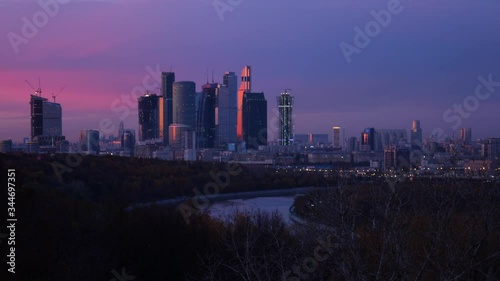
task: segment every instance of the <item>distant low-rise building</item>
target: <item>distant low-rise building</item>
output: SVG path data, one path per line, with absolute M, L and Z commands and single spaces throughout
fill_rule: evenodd
M 12 140 L 8 139 L 10 140 L 4 140 L 0 142 L 0 152 L 3 153 L 7 153 L 12 151 Z
M 348 163 L 352 162 L 352 155 L 351 153 L 343 152 L 315 152 L 311 153 L 308 153 L 308 163 L 330 163 L 341 162 Z
M 467 161 L 464 165 L 464 173 L 467 174 L 478 174 L 485 173 L 490 171 L 492 167 L 492 161 L 486 160 L 470 160 L 472 161 Z
M 500 159 L 500 138 L 489 138 L 484 141 L 482 149 L 482 155 L 484 159 L 492 160 L 496 159 Z
M 80 150 L 84 153 L 86 154 L 99 155 L 100 151 L 100 134 L 98 130 L 82 130 L 80 133 L 79 142 L 80 140 Z

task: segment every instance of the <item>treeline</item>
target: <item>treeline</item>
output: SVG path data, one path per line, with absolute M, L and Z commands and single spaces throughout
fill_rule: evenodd
M 53 173 L 49 160 L 28 156 L 1 156 L 2 170 L 16 167 L 16 210 L 18 221 L 16 225 L 16 277 L 20 280 L 193 280 L 271 281 L 280 280 L 346 280 L 500 280 L 500 185 L 479 181 L 440 182 L 431 180 L 400 183 L 394 185 L 365 183 L 333 187 L 307 196 L 296 210 L 306 217 L 309 223 L 288 225 L 278 214 L 263 214 L 256 211 L 236 214 L 224 222 L 199 213 L 188 225 L 176 207 L 125 208 L 118 191 L 110 189 L 96 198 L 61 188 L 53 188 L 53 176 L 36 173 L 41 171 Z M 121 163 L 130 169 L 163 163 L 174 170 L 176 164 L 137 159 L 135 163 Z M 186 163 L 177 163 L 178 174 L 188 171 Z M 253 177 L 263 176 L 266 171 L 246 171 Z M 85 176 L 76 169 L 66 177 Z M 190 163 L 201 166 L 199 173 L 209 173 L 211 169 L 204 170 L 203 163 Z M 107 168 L 102 168 L 98 175 L 115 172 Z M 8 245 L 1 243 L 3 253 Z M 98 158 L 103 161 L 114 161 L 114 159 Z M 16 157 L 25 158 L 17 163 Z
M 23 179 L 23 187 L 32 189 L 49 187 L 59 189 L 76 197 L 102 201 L 143 202 L 179 196 L 194 196 L 193 188 L 197 188 L 202 192 L 205 185 L 214 181 L 214 175 L 221 173 L 226 173 L 228 168 L 226 163 L 195 162 L 165 161 L 154 159 L 146 159 L 109 156 L 100 157 L 94 156 L 84 156 L 80 162 L 74 163 L 70 156 L 62 154 L 48 155 L 18 154 L 0 154 L 3 163 L 12 163 L 12 167 L 18 167 Z M 258 166 L 254 167 L 239 165 L 238 170 L 239 174 L 229 176 L 229 185 L 221 190 L 222 193 L 313 186 L 325 184 L 327 180 L 332 186 L 336 182 L 332 179 L 327 179 L 320 173 L 313 172 L 291 173 Z
M 491 182 L 476 180 L 451 181 L 422 179 L 418 181 L 401 183 L 392 187 L 370 184 L 342 186 L 296 198 L 294 205 L 296 212 L 310 221 L 309 233 L 327 232 L 338 244 L 336 256 L 326 262 L 333 280 L 500 280 L 500 185 Z

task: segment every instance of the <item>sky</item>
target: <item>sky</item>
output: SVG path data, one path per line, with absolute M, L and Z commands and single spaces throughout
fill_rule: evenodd
M 207 80 L 207 69 L 214 72 L 215 82 L 221 82 L 225 71 L 234 71 L 239 76 L 244 64 L 252 67 L 252 90 L 265 93 L 268 104 L 269 129 L 276 132 L 276 96 L 287 87 L 295 98 L 294 113 L 295 133 L 331 133 L 334 124 L 345 128 L 346 136 L 358 136 L 365 127 L 384 129 L 410 129 L 412 120 L 420 119 L 425 137 L 440 130 L 450 136 L 461 127 L 472 127 L 472 138 L 500 137 L 500 16 L 500 2 L 495 0 L 443 0 L 439 1 L 383 0 L 273 0 L 0 0 L 0 139 L 19 141 L 30 135 L 29 96 L 34 92 L 25 80 L 37 87 L 40 76 L 43 96 L 52 100 L 51 96 L 58 93 L 56 100 L 63 107 L 63 134 L 71 141 L 75 141 L 81 129 L 98 129 L 116 134 L 121 119 L 127 128 L 136 129 L 138 121 L 136 103 L 127 104 L 121 99 L 137 95 L 133 92 L 145 84 L 151 91 L 158 92 L 155 77 L 157 71 L 175 71 L 177 81 L 195 81 L 198 92 Z M 341 47 L 349 46 L 351 54 L 346 56 Z M 116 110 L 125 105 L 129 110 Z M 479 77 L 491 83 L 481 83 Z

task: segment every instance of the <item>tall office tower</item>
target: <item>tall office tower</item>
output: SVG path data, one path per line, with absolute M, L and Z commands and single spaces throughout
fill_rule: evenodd
M 384 168 L 385 170 L 396 169 L 397 167 L 397 149 L 395 145 L 388 145 L 390 146 L 385 146 L 383 152 L 384 150 Z
M 158 122 L 158 131 L 159 137 L 162 141 L 162 142 L 165 147 L 168 143 L 166 145 L 164 139 L 165 135 L 164 124 L 165 124 L 164 120 L 165 110 L 165 104 L 163 96 L 160 95 L 158 98 L 158 117 L 159 115 Z
M 484 141 L 482 149 L 482 155 L 485 159 L 494 160 L 499 160 L 500 158 L 500 138 L 489 138 Z
M 219 84 L 215 83 L 208 83 L 202 86 L 202 91 L 198 106 L 197 111 L 196 131 L 197 147 L 202 148 L 214 148 L 216 132 L 216 95 L 219 88 Z
M 292 115 L 294 99 L 289 93 L 285 90 L 286 91 L 276 98 L 278 107 L 280 121 L 279 119 L 279 127 L 278 144 L 284 146 L 293 145 L 293 124 Z
M 219 85 L 217 92 L 216 122 L 217 132 L 216 137 L 217 147 L 222 148 L 226 147 L 230 143 L 236 143 L 237 140 L 236 135 L 237 106 L 236 105 L 236 91 L 232 93 L 229 88 L 224 85 Z
M 341 128 L 338 126 L 334 126 L 333 129 L 333 147 L 337 149 L 341 148 L 340 139 L 340 132 Z
M 36 136 L 44 135 L 43 134 L 43 103 L 48 100 L 39 96 L 31 95 L 30 105 L 31 109 L 31 140 L 33 141 Z
M 138 98 L 139 136 L 139 141 L 144 141 L 159 138 L 159 98 L 156 94 L 146 94 Z
M 248 92 L 244 94 L 242 107 L 243 119 L 243 139 L 246 143 L 247 148 L 252 149 L 258 149 L 259 145 L 267 145 L 267 102 L 263 93 L 252 93 Z
M 10 139 L 6 140 L 2 140 L 0 143 L 0 152 L 3 153 L 7 153 L 12 151 L 12 140 Z
M 380 134 L 380 139 L 382 147 L 393 145 L 406 144 L 407 142 L 407 131 L 404 129 L 377 129 L 375 134 Z
M 235 72 L 225 72 L 224 76 L 223 77 L 223 85 L 224 85 L 228 88 L 231 93 L 234 93 L 235 99 L 236 97 L 238 88 L 237 87 L 237 77 L 235 74 Z
M 357 142 L 357 138 L 355 137 L 350 137 L 347 141 L 347 152 L 351 152 L 359 150 L 356 147 Z
M 99 155 L 100 151 L 100 132 L 97 130 L 83 130 L 80 132 L 80 136 L 79 138 L 81 151 L 82 151 L 86 154 Z
M 237 110 L 238 108 L 237 117 L 237 136 L 238 140 L 243 140 L 244 136 L 243 121 L 243 104 L 244 94 L 248 92 L 251 92 L 251 70 L 250 66 L 245 66 L 242 71 L 241 78 L 241 82 L 240 87 L 238 91 L 237 102 Z
M 361 148 L 359 148 L 363 151 L 373 151 L 376 149 L 375 144 L 375 129 L 373 128 L 367 128 L 362 132 L 361 137 Z
M 189 129 L 194 130 L 196 123 L 196 109 L 195 100 L 196 98 L 195 83 L 190 81 L 185 81 L 181 82 L 173 82 L 173 124 L 183 124 L 189 126 Z
M 411 144 L 413 149 L 421 149 L 422 147 L 422 130 L 420 127 L 420 121 L 418 120 L 413 120 L 412 124 L 411 135 Z
M 133 157 L 134 156 L 136 139 L 135 134 L 135 130 L 128 129 L 124 129 L 123 136 L 122 148 L 128 151 L 128 155 L 131 157 Z
M 122 120 L 119 125 L 118 134 L 118 140 L 120 141 L 120 145 L 123 149 L 123 141 L 124 125 Z
M 163 114 L 160 115 L 162 126 L 160 130 L 160 135 L 162 136 L 164 145 L 167 145 L 169 141 L 169 125 L 173 123 L 173 84 L 175 81 L 175 72 L 162 72 L 161 77 L 162 82 L 161 83 L 161 95 L 163 99 L 162 103 Z
M 472 141 L 471 128 L 461 128 L 460 131 L 460 141 L 465 144 L 470 144 Z
M 55 145 L 55 143 L 66 139 L 62 135 L 62 106 L 58 103 L 49 102 L 46 98 L 41 97 L 41 90 L 37 91 L 37 95 L 31 95 L 30 103 L 31 115 L 31 140 L 42 146 L 49 145 Z
M 237 95 L 238 91 L 237 86 L 237 77 L 234 72 L 226 72 L 223 78 L 223 84 L 219 86 L 217 93 L 217 106 L 216 110 L 217 114 L 216 124 L 217 130 L 217 135 L 216 139 L 218 147 L 226 147 L 228 143 L 235 143 L 237 140 L 236 135 L 237 113 Z

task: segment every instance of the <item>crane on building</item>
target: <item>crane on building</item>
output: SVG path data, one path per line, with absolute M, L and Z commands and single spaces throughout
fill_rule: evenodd
M 39 79 L 39 85 L 38 89 L 35 89 L 32 85 L 28 80 L 25 80 L 26 83 L 34 90 L 36 95 L 40 97 L 41 97 L 42 92 L 41 85 L 40 76 Z
M 56 97 L 64 90 L 66 86 L 63 86 L 58 93 L 54 95 L 55 94 L 52 94 L 53 102 L 56 103 Z

